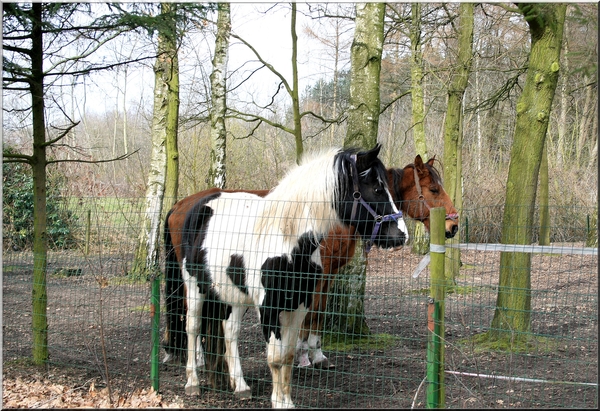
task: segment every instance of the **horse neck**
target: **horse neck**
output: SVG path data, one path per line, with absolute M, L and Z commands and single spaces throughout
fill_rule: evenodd
M 333 173 L 323 175 L 323 170 L 333 170 L 332 162 L 325 159 L 315 166 L 309 164 L 300 166 L 288 174 L 265 198 L 265 207 L 259 218 L 259 233 L 264 232 L 278 233 L 282 234 L 287 238 L 293 239 L 311 230 L 316 237 L 324 235 L 341 222 L 338 214 L 333 206 L 333 199 L 336 198 L 337 178 Z

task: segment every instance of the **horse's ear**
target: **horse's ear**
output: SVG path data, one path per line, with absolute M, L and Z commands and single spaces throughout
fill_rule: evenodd
M 433 155 L 434 156 L 430 159 L 429 159 L 427 163 L 431 166 L 433 167 L 434 165 L 435 157 L 437 156 Z
M 417 170 L 422 170 L 423 168 L 423 164 L 424 164 L 421 156 L 419 155 L 421 154 L 417 154 L 417 155 L 415 158 L 415 159 L 414 163 Z
M 368 169 L 378 160 L 378 156 L 382 146 L 378 143 L 370 150 L 362 152 L 357 153 L 356 163 L 357 169 L 360 173 Z

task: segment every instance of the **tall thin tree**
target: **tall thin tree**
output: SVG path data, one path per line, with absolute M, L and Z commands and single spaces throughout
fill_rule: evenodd
M 210 111 L 211 125 L 211 144 L 212 142 L 210 161 L 209 180 L 212 186 L 222 188 L 226 188 L 226 129 L 225 118 L 227 106 L 226 97 L 226 83 L 229 40 L 231 29 L 230 3 L 219 3 L 218 8 L 217 31 L 215 42 L 215 48 L 213 62 L 213 70 L 210 77 L 211 87 L 211 107 Z
M 462 158 L 464 97 L 473 60 L 474 3 L 461 3 L 459 7 L 458 46 L 458 54 L 454 69 L 452 70 L 451 81 L 448 88 L 448 100 L 444 126 L 444 175 L 446 191 L 457 209 L 462 209 Z M 459 271 L 460 259 L 460 250 L 456 248 L 447 248 L 446 254 L 445 277 L 452 284 Z M 459 234 L 453 239 L 447 241 L 459 242 Z

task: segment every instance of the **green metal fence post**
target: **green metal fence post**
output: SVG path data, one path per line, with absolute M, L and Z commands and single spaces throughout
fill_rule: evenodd
M 152 386 L 157 393 L 159 389 L 159 361 L 160 339 L 160 276 L 156 275 L 152 281 L 151 302 L 152 337 L 151 365 L 150 376 Z
M 430 250 L 431 259 L 430 266 L 430 296 L 428 300 L 428 326 L 427 373 L 428 386 L 427 391 L 427 408 L 445 408 L 444 361 L 444 326 L 445 278 L 444 267 L 445 261 L 445 208 L 438 207 L 431 210 Z

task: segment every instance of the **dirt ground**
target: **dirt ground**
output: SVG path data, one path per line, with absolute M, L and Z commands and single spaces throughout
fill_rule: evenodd
M 40 368 L 31 366 L 31 263 L 19 255 L 4 253 L 3 268 L 3 408 L 123 407 L 128 408 L 165 407 L 190 408 L 270 408 L 271 379 L 265 358 L 263 338 L 252 309 L 245 315 L 240 346 L 244 375 L 252 390 L 252 399 L 238 400 L 230 391 L 216 392 L 209 388 L 204 373 L 200 372 L 202 395 L 188 398 L 184 393 L 185 367 L 173 364 L 160 364 L 160 388 L 158 394 L 152 390 L 149 377 L 151 344 L 149 302 L 150 284 L 122 282 L 126 258 L 118 255 L 85 260 L 68 253 L 54 253 L 49 260 L 48 305 L 50 364 Z M 598 349 L 597 256 L 567 255 L 533 256 L 531 334 L 537 338 L 528 351 L 507 354 L 500 351 L 480 350 L 466 339 L 484 331 L 490 326 L 496 303 L 499 256 L 498 252 L 462 251 L 458 292 L 447 295 L 445 306 L 445 388 L 446 408 L 598 408 Z M 406 248 L 398 251 L 374 250 L 370 253 L 365 303 L 366 320 L 374 336 L 369 343 L 326 346 L 324 351 L 335 367 L 330 369 L 294 368 L 292 395 L 298 408 L 426 408 L 428 268 L 416 279 L 411 276 L 421 259 Z

